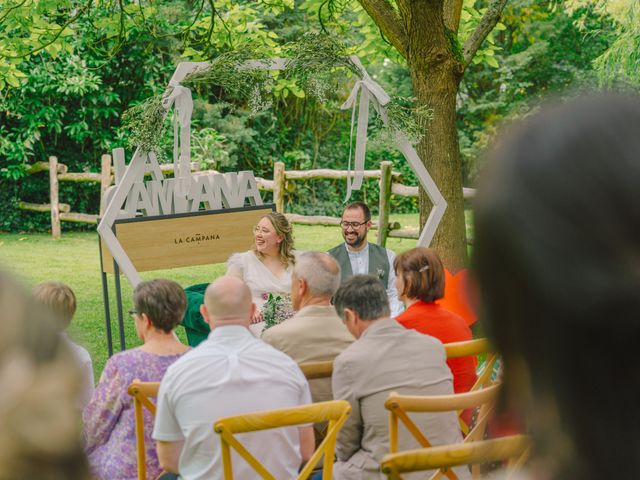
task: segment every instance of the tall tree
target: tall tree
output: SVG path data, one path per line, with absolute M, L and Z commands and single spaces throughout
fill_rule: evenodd
M 395 4 L 388 0 L 358 0 L 364 9 L 378 26 L 382 34 L 406 61 L 411 74 L 414 95 L 419 105 L 425 105 L 433 110 L 433 118 L 426 128 L 426 133 L 416 148 L 418 153 L 448 203 L 448 207 L 432 243 L 442 257 L 448 269 L 454 272 L 464 267 L 467 258 L 461 166 L 456 123 L 456 100 L 461 78 L 483 42 L 498 22 L 508 0 L 490 0 L 478 25 L 461 46 L 458 37 L 463 0 L 396 0 Z M 425 223 L 432 206 L 425 192 L 421 188 L 420 198 L 421 226 Z

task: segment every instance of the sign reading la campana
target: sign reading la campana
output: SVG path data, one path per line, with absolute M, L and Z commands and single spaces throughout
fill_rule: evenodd
M 125 218 L 134 217 L 139 212 L 147 216 L 153 216 L 182 213 L 195 212 L 202 210 L 219 210 L 225 208 L 241 208 L 248 202 L 252 206 L 263 204 L 253 172 L 249 171 L 218 173 L 195 176 L 187 179 L 175 178 L 134 182 L 127 196 L 124 208 L 118 218 Z

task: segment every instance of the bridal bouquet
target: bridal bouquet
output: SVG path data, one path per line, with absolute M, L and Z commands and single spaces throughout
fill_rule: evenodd
M 280 294 L 275 295 L 270 293 L 268 294 L 263 294 L 263 297 L 266 301 L 262 308 L 263 317 L 265 322 L 265 330 L 282 322 L 293 316 L 295 312 L 294 313 L 290 295 Z

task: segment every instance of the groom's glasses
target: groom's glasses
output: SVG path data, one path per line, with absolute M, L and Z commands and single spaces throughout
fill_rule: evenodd
M 355 230 L 359 229 L 362 225 L 366 225 L 367 221 L 361 223 L 357 222 L 340 221 L 340 225 L 342 229 L 347 230 L 351 228 Z

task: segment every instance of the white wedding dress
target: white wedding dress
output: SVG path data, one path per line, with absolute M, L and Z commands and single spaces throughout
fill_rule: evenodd
M 257 308 L 261 310 L 269 293 L 290 295 L 291 291 L 291 277 L 294 265 L 290 265 L 280 277 L 276 277 L 260 260 L 252 250 L 246 252 L 234 254 L 228 259 L 227 265 L 228 267 L 227 274 L 237 276 L 243 279 L 250 289 L 253 303 L 255 303 Z M 250 325 L 250 329 L 255 336 L 259 337 L 264 328 L 264 321 Z

